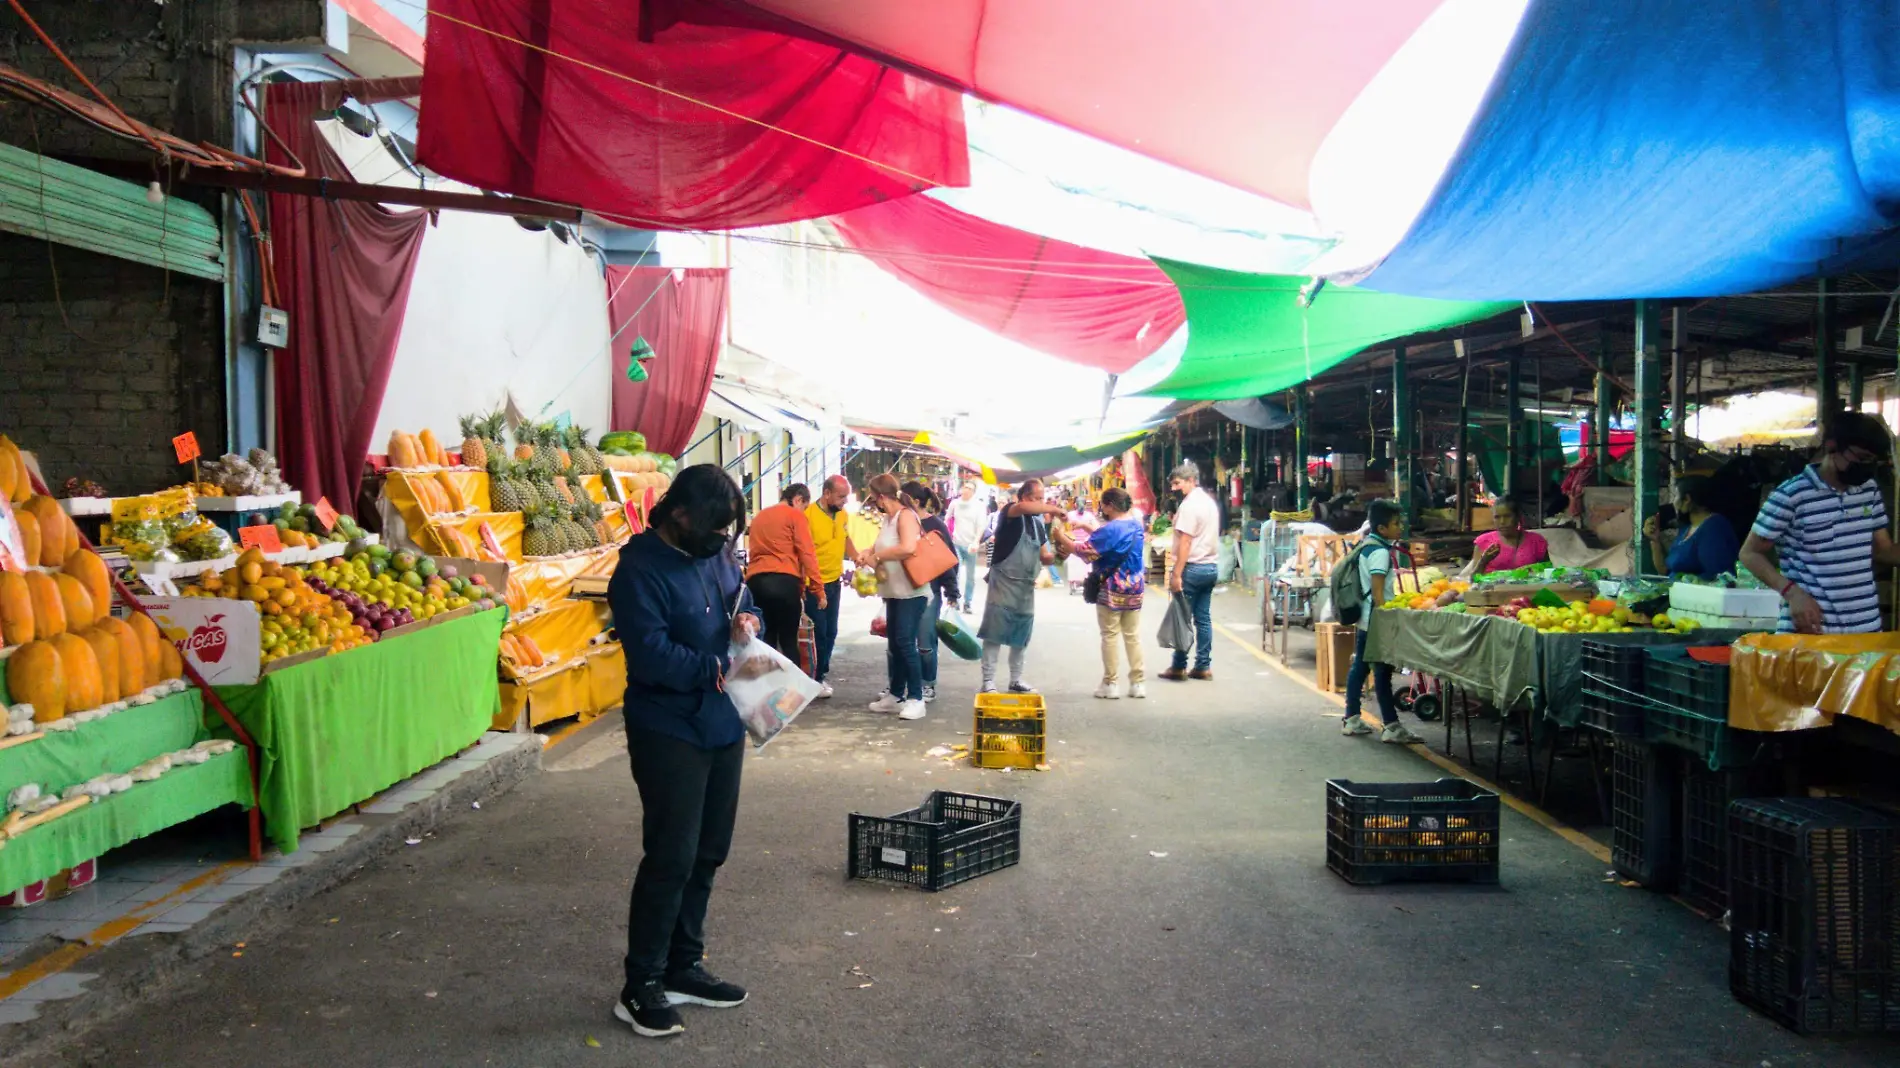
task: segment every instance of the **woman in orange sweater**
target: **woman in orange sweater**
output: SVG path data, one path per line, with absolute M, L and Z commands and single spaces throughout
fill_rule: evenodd
M 801 483 L 785 487 L 779 504 L 761 510 L 747 528 L 748 544 L 747 584 L 764 620 L 763 639 L 797 665 L 798 661 L 797 640 L 805 593 L 813 591 L 822 610 L 827 602 L 814 549 L 811 530 L 805 511 L 811 500 L 808 488 Z

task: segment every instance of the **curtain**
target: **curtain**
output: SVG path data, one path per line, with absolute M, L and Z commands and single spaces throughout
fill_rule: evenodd
M 691 436 L 700 420 L 723 344 L 729 275 L 727 268 L 608 267 L 609 321 L 613 330 L 612 429 L 638 431 L 646 436 L 648 450 L 678 456 L 691 442 Z M 625 378 L 632 346 L 639 337 L 644 339 L 655 354 L 645 365 L 649 379 L 635 384 Z
M 1085 247 L 1021 231 L 958 210 L 920 195 L 856 210 L 830 220 L 841 239 L 934 303 L 989 330 L 1060 359 L 1118 374 L 1127 370 L 1158 349 L 1185 321 L 1182 299 L 1170 278 L 1151 261 Z
M 438 172 L 485 189 L 581 205 L 614 221 L 647 227 L 730 229 L 820 217 L 941 185 L 967 185 L 969 169 L 960 94 L 832 46 L 766 31 L 683 25 L 644 39 L 641 4 L 621 0 L 435 0 L 430 5 L 418 151 L 421 161 Z
M 423 210 L 392 212 L 375 204 L 272 193 L 268 198 L 271 254 L 281 300 L 289 317 L 290 341 L 275 357 L 275 396 L 279 461 L 286 479 L 310 500 L 325 495 L 340 511 L 354 508 L 374 425 L 380 411 L 429 214 Z M 325 88 L 318 84 L 277 83 L 266 86 L 266 119 L 277 138 L 266 138 L 270 162 L 292 163 L 275 142 L 280 138 L 313 177 L 354 181 L 348 168 L 316 130 Z

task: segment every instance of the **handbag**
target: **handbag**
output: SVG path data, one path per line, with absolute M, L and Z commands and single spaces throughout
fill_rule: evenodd
M 907 578 L 914 587 L 924 587 L 956 566 L 958 562 L 954 550 L 934 531 L 928 531 L 921 535 L 911 556 L 901 562 Z
M 1082 596 L 1085 603 L 1090 604 L 1096 604 L 1100 595 L 1102 579 L 1101 572 L 1092 569 L 1085 578 L 1082 585 Z

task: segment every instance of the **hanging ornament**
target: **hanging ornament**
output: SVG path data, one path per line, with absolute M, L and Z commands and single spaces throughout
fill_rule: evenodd
M 650 376 L 644 365 L 646 361 L 653 359 L 656 354 L 651 346 L 643 336 L 636 336 L 630 348 L 626 377 L 630 382 L 637 383 L 647 381 Z

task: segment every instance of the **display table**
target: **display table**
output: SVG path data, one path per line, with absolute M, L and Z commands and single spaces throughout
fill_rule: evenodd
M 250 685 L 218 687 L 219 694 L 260 747 L 260 798 L 271 841 L 286 853 L 295 851 L 299 832 L 476 742 L 495 719 L 500 705 L 495 669 L 505 609 L 496 608 L 277 671 Z
M 500 710 L 493 724 L 496 730 L 532 727 L 576 715 L 584 722 L 622 703 L 626 684 L 624 652 L 618 642 L 589 647 L 583 655 L 562 662 L 551 669 L 522 680 L 504 680 L 501 684 Z
M 202 764 L 175 767 L 161 777 L 59 817 L 6 842 L 0 850 L 0 892 L 6 892 L 47 877 L 151 833 L 228 804 L 252 805 L 252 792 L 245 751 L 241 748 Z M 134 706 L 66 732 L 50 732 L 36 740 L 0 750 L 0 794 L 31 782 L 48 792 L 59 793 L 103 774 L 125 772 L 154 757 L 187 748 L 206 738 L 203 697 L 197 690 L 187 690 L 147 705 Z

